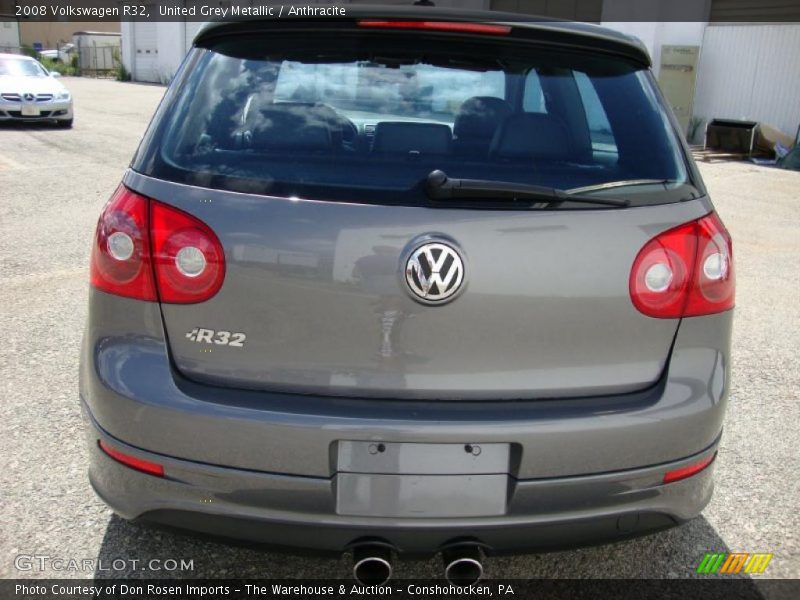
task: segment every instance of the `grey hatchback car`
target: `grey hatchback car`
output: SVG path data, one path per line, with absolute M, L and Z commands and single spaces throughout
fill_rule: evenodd
M 648 54 L 634 39 L 599 27 L 565 22 L 517 22 L 496 14 L 421 8 L 352 9 L 343 18 L 225 21 L 204 27 L 165 96 L 121 184 L 101 213 L 93 244 L 89 319 L 83 343 L 80 388 L 91 452 L 90 481 L 101 498 L 121 516 L 280 546 L 354 554 L 357 579 L 376 583 L 389 577 L 393 555 L 443 553 L 449 579 L 467 582 L 480 576 L 482 555 L 561 548 L 620 539 L 673 526 L 697 516 L 712 496 L 712 472 L 728 397 L 734 280 L 731 239 L 715 211 L 676 124 L 651 75 Z

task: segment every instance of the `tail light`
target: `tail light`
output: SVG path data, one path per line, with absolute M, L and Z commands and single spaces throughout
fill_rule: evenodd
M 112 294 L 143 300 L 152 301 L 157 300 L 150 255 L 148 200 L 119 186 L 104 209 L 98 221 L 91 258 L 90 277 L 91 284 L 96 288 Z
M 645 315 L 657 318 L 677 318 L 713 314 L 731 309 L 734 305 L 735 280 L 733 262 L 732 240 L 716 213 L 711 213 L 706 216 L 666 231 L 649 241 L 641 250 L 634 261 L 629 282 L 630 296 L 635 307 Z
M 182 211 L 147 198 L 120 186 L 104 209 L 99 220 L 92 252 L 90 281 L 93 287 L 112 294 L 143 300 L 170 303 L 198 303 L 213 297 L 221 287 L 225 273 L 224 251 L 217 237 L 205 223 Z
M 213 297 L 221 287 L 225 272 L 224 251 L 217 237 L 207 225 L 186 213 L 151 200 L 151 226 L 153 259 L 160 302 L 169 303 L 198 303 Z

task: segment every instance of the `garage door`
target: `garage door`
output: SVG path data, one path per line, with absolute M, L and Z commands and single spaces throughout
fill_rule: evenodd
M 188 22 L 185 22 L 185 42 L 186 46 L 185 51 L 188 52 L 192 45 L 193 40 L 195 36 L 198 32 L 204 23 L 201 21 L 192 21 Z
M 133 79 L 137 81 L 150 82 L 160 82 L 157 65 L 158 54 L 157 43 L 157 23 L 153 22 L 137 22 L 133 23 L 134 51 Z

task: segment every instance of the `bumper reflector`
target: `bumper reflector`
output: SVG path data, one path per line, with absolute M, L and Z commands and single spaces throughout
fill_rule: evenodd
M 663 483 L 670 483 L 682 480 L 695 475 L 709 466 L 715 460 L 717 453 L 715 453 L 697 462 L 684 467 L 666 472 L 663 479 Z
M 164 477 L 164 469 L 162 465 L 144 460 L 125 454 L 114 448 L 102 440 L 98 440 L 98 444 L 102 451 L 110 457 L 118 462 L 135 470 L 159 477 Z

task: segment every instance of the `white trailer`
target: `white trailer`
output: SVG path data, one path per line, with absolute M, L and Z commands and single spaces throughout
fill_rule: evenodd
M 86 72 L 102 73 L 114 70 L 120 59 L 120 51 L 121 37 L 120 33 L 83 31 L 73 33 L 73 44 L 78 57 L 77 67 L 81 73 Z

